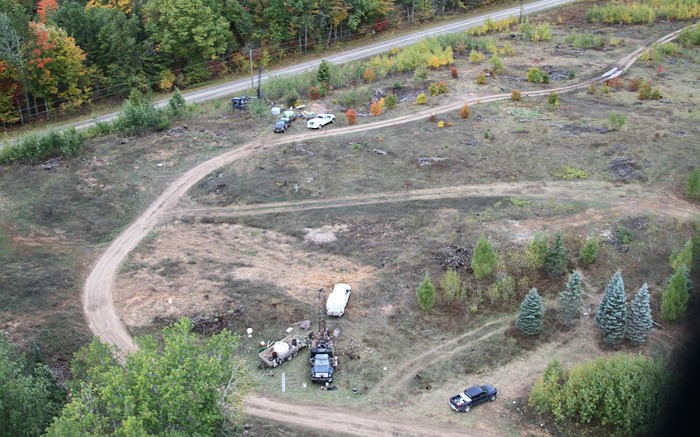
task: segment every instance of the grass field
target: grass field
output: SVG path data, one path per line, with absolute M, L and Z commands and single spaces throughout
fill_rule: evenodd
M 558 108 L 549 104 L 546 97 L 472 105 L 470 118 L 462 120 L 456 112 L 365 133 L 295 141 L 221 168 L 199 182 L 181 202 L 180 212 L 140 244 L 122 268 L 114 294 L 118 310 L 133 334 L 157 333 L 157 318 L 216 316 L 236 312 L 228 327 L 241 334 L 252 326 L 253 338 L 243 338 L 240 353 L 246 357 L 263 393 L 301 402 L 349 405 L 369 411 L 387 405 L 398 415 L 423 415 L 452 422 L 445 396 L 486 378 L 504 383 L 503 398 L 519 404 L 550 356 L 559 356 L 566 365 L 610 351 L 602 348 L 590 317 L 612 272 L 622 270 L 629 295 L 648 281 L 653 298 L 652 311 L 658 314 L 660 294 L 671 271 L 667 257 L 693 233 L 693 222 L 663 212 L 667 201 L 682 200 L 687 174 L 698 165 L 700 97 L 696 90 L 700 52 L 695 48 L 637 64 L 617 83 L 561 95 Z M 208 158 L 254 139 L 272 138 L 271 118 L 258 119 L 212 102 L 170 130 L 137 138 L 102 137 L 91 141 L 85 156 L 50 168 L 5 165 L 0 176 L 0 327 L 26 348 L 35 341 L 50 362 L 61 363 L 90 338 L 79 301 L 83 278 L 99 252 L 179 174 Z M 460 79 L 451 79 L 449 70 L 431 71 L 428 81 L 419 84 L 410 76 L 395 77 L 368 86 L 388 90 L 399 81 L 406 96 L 413 96 L 433 81 L 446 80 L 450 92 L 427 100 L 429 108 L 475 96 L 559 86 L 601 74 L 617 59 L 683 24 L 667 23 L 641 27 L 610 27 L 586 24 L 586 30 L 619 42 L 600 50 L 575 48 L 564 41 L 582 22 L 568 19 L 553 28 L 552 41 L 535 43 L 512 39 L 509 34 L 490 37 L 498 47 L 509 41 L 515 54 L 504 58 L 505 71 L 481 86 L 473 80 L 488 64 L 472 65 L 466 52 L 455 56 Z M 354 286 L 347 313 L 337 322 L 341 368 L 333 384 L 339 389 L 322 392 L 310 382 L 307 354 L 273 371 L 257 369 L 256 351 L 260 342 L 282 338 L 287 327 L 307 319 L 315 330 L 319 311 L 318 288 L 328 289 L 337 281 Z M 468 294 L 464 301 L 447 300 L 439 288 L 436 305 L 429 313 L 418 310 L 414 291 L 427 271 L 436 287 L 442 276 L 445 250 L 456 247 L 472 248 L 481 233 L 488 235 L 500 257 L 500 273 L 514 276 L 518 295 L 512 303 L 491 303 L 483 297 L 494 278 L 478 280 L 464 268 L 459 272 Z M 515 265 L 518 256 L 537 233 L 552 234 L 563 232 L 570 268 L 582 269 L 586 286 L 585 315 L 580 327 L 566 331 L 556 323 L 556 299 L 566 280 Z M 246 216 L 231 214 L 244 205 L 340 198 L 464 186 L 493 186 L 513 183 L 512 189 L 452 197 L 359 204 L 350 200 L 343 206 Z M 523 341 L 511 327 L 523 294 L 534 285 L 549 304 L 544 334 L 536 341 Z M 490 428 L 506 433 L 529 427 L 508 405 L 463 419 L 462 427 L 488 419 Z M 641 352 L 666 358 L 683 331 L 680 324 L 653 336 Z M 601 238 L 599 259 L 591 266 L 580 265 L 577 252 L 590 235 Z M 641 100 L 628 88 L 634 78 L 650 81 L 664 95 L 660 101 Z M 358 117 L 359 125 L 425 109 L 410 98 L 378 117 Z M 528 67 L 536 65 L 563 75 L 546 86 L 524 81 Z M 306 432 L 251 421 L 257 435 L 313 435 Z M 336 114 L 338 126 L 346 125 L 337 93 L 316 104 Z M 622 227 L 634 235 L 625 245 L 613 236 Z M 625 124 L 611 130 L 610 113 L 623 114 Z M 279 395 L 281 371 L 285 372 L 288 392 Z M 298 121 L 286 135 L 306 132 Z M 559 12 L 551 12 L 548 19 L 555 24 Z M 586 174 L 585 178 L 569 180 L 567 176 Z M 685 209 L 698 212 L 697 201 Z M 187 213 L 198 207 L 207 213 Z

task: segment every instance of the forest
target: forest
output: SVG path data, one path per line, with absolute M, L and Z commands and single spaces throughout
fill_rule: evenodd
M 127 96 L 131 90 L 168 92 L 175 87 L 184 88 L 226 75 L 245 72 L 252 66 L 266 68 L 288 56 L 311 51 L 315 52 L 350 39 L 383 32 L 408 23 L 420 22 L 494 3 L 490 0 L 331 0 L 147 0 L 0 0 L 0 121 L 5 128 L 34 116 L 79 108 L 92 100 Z

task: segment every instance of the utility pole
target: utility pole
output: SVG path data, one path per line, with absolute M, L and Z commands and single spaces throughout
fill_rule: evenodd
M 252 53 L 252 49 L 250 49 L 249 52 L 250 65 L 251 79 L 251 87 L 254 88 L 254 77 L 253 68 Z
M 524 13 L 523 4 L 523 0 L 520 0 L 520 12 L 519 23 L 522 24 L 523 22 L 523 11 Z

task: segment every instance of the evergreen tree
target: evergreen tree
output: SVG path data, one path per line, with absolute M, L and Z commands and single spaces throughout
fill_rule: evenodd
M 317 71 L 317 81 L 322 85 L 328 86 L 330 82 L 331 77 L 330 68 L 330 64 L 326 60 L 322 60 Z
M 483 234 L 481 234 L 476 245 L 471 261 L 471 265 L 476 279 L 481 279 L 491 274 L 497 265 L 496 255 L 488 238 Z
M 422 310 L 426 311 L 432 308 L 434 304 L 435 300 L 435 289 L 432 283 L 428 272 L 426 272 L 424 279 L 420 286 L 416 289 L 417 298 L 419 306 Z
M 691 173 L 688 178 L 686 189 L 687 196 L 694 198 L 700 198 L 700 169 L 696 168 Z
M 547 271 L 554 276 L 562 276 L 566 271 L 568 262 L 565 249 L 563 243 L 561 233 L 556 233 L 554 240 L 548 248 L 545 258 L 545 266 Z
M 686 241 L 682 248 L 673 250 L 669 258 L 670 266 L 675 270 L 684 265 L 690 270 L 693 262 L 693 243 L 692 238 Z
M 582 278 L 580 272 L 574 271 L 570 276 L 566 284 L 565 290 L 560 293 L 561 311 L 563 324 L 569 324 L 580 316 L 582 305 L 582 300 L 581 296 L 583 287 L 582 282 Z
M 640 345 L 645 342 L 646 337 L 652 329 L 652 320 L 648 287 L 645 282 L 631 301 L 627 330 L 627 337 L 634 345 Z
M 676 321 L 684 317 L 687 309 L 687 303 L 689 298 L 688 285 L 688 269 L 684 266 L 680 266 L 671 277 L 667 286 L 662 295 L 661 308 L 661 317 L 665 320 L 672 321 Z
M 536 288 L 532 288 L 525 297 L 522 302 L 516 323 L 516 325 L 521 332 L 526 335 L 536 335 L 542 332 L 544 312 L 543 302 Z
M 603 332 L 604 336 L 603 341 L 607 344 L 612 346 L 617 344 L 623 340 L 626 328 L 627 316 L 627 310 L 623 279 L 621 274 L 618 270 L 613 275 L 606 287 L 605 292 L 595 317 L 596 322 Z

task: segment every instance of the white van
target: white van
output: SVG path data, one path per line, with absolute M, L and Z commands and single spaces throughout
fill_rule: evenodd
M 328 316 L 337 316 L 339 317 L 343 315 L 351 290 L 350 284 L 336 284 L 328 297 L 326 307 Z

